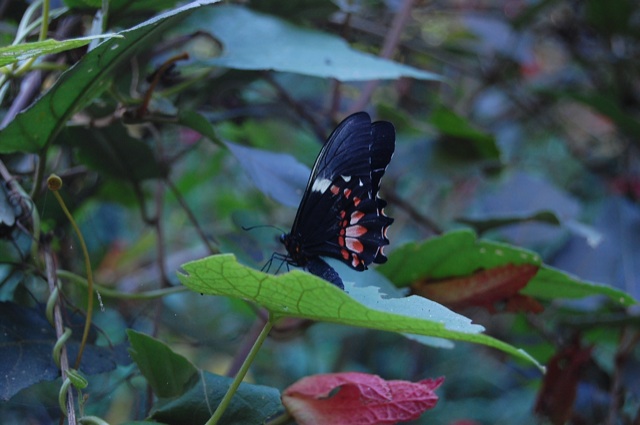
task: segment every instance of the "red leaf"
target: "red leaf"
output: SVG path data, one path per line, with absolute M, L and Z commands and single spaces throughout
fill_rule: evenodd
M 590 362 L 592 347 L 581 347 L 579 339 L 575 338 L 570 345 L 561 349 L 549 360 L 548 367 L 535 407 L 535 412 L 548 418 L 553 425 L 565 424 L 571 416 L 580 378 L 585 367 Z
M 283 391 L 282 402 L 299 425 L 385 425 L 416 419 L 425 411 L 434 407 L 438 399 L 434 392 L 443 382 L 445 378 L 428 379 L 415 383 L 397 380 L 387 381 L 378 376 L 361 373 L 351 372 L 317 375 L 303 378 Z
M 467 277 L 448 279 L 435 282 L 429 281 L 422 281 L 412 285 L 413 293 L 440 303 L 454 309 L 461 309 L 474 306 L 486 307 L 491 313 L 496 311 L 496 303 L 505 303 L 506 311 L 524 311 L 538 313 L 544 309 L 534 298 L 517 293 L 522 290 L 538 271 L 538 266 L 528 264 L 518 265 L 509 264 L 503 266 L 477 272 Z

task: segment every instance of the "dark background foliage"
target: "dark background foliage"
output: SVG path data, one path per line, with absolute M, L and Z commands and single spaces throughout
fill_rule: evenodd
M 640 7 L 630 0 L 467 2 L 264 0 L 209 6 L 159 19 L 157 27 L 134 26 L 180 5 L 174 1 L 111 1 L 107 18 L 91 32 L 101 1 L 54 1 L 49 38 L 66 39 L 95 33 L 124 31 L 125 39 L 111 39 L 87 54 L 87 46 L 41 58 L 21 72 L 14 66 L 2 79 L 0 150 L 5 168 L 0 213 L 0 317 L 4 348 L 0 348 L 1 376 L 23 377 L 2 383 L 0 410 L 3 423 L 57 423 L 60 412 L 57 406 L 58 368 L 47 356 L 56 334 L 46 324 L 44 304 L 49 296 L 42 252 L 52 253 L 60 271 L 64 323 L 73 329 L 69 357 L 74 358 L 81 337 L 87 293 L 81 279 L 86 275 L 78 241 L 54 197 L 46 190 L 46 176 L 55 172 L 65 181 L 61 193 L 84 235 L 105 308 L 97 307 L 82 370 L 89 378 L 85 411 L 116 424 L 146 418 L 154 403 L 136 365 L 127 354 L 127 328 L 156 336 L 200 368 L 224 375 L 255 331 L 255 310 L 243 302 L 182 291 L 175 273 L 183 262 L 218 253 L 234 253 L 242 263 L 260 268 L 280 246 L 277 241 L 280 231 L 267 227 L 245 232 L 242 227 L 267 224 L 288 230 L 308 171 L 326 136 L 347 113 L 362 109 L 397 126 L 397 149 L 381 188 L 393 218 L 388 251 L 460 228 L 472 228 L 482 237 L 533 250 L 549 265 L 640 299 Z M 445 375 L 438 405 L 415 423 L 446 424 L 511 424 L 515 423 L 636 424 L 640 422 L 638 305 L 624 308 L 598 296 L 566 301 L 551 289 L 543 302 L 544 313 L 490 313 L 478 307 L 462 311 L 496 337 L 526 350 L 550 369 L 546 383 L 536 369 L 486 347 L 457 342 L 454 349 L 431 348 L 395 334 L 324 323 L 275 335 L 266 343 L 251 371 L 250 381 L 281 390 L 303 376 L 333 371 L 363 371 L 391 379 L 417 380 Z M 11 45 L 31 2 L 0 0 L 0 44 Z M 353 50 L 389 58 L 408 67 L 369 66 L 324 37 L 327 33 L 342 38 Z M 374 270 L 348 277 L 367 283 L 382 279 Z M 16 204 L 9 176 L 28 192 Z M 190 56 L 155 74 L 168 60 L 187 51 Z M 39 216 L 41 233 L 34 235 L 32 217 Z M 372 78 L 356 78 L 355 73 L 372 71 Z M 26 40 L 35 41 L 40 26 Z M 32 252 L 35 237 L 41 252 Z M 28 113 L 15 115 L 33 103 Z

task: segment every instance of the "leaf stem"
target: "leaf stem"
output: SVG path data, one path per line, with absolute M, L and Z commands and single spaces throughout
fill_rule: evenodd
M 175 286 L 167 288 L 158 289 L 141 292 L 131 293 L 122 292 L 93 282 L 94 289 L 100 293 L 103 298 L 114 298 L 122 300 L 151 300 L 163 297 L 177 293 L 186 292 L 188 289 L 182 286 Z M 58 278 L 67 280 L 74 284 L 77 284 L 85 287 L 89 287 L 88 280 L 67 270 L 59 269 L 56 271 Z
M 50 13 L 50 0 L 44 0 L 42 8 L 42 19 L 41 28 L 39 36 L 39 41 L 46 40 L 48 33 Z
M 226 409 L 229 405 L 233 396 L 237 390 L 240 384 L 243 380 L 258 352 L 273 326 L 276 319 L 270 314 L 268 319 L 265 325 L 234 379 L 231 385 L 211 418 L 207 421 L 205 425 L 216 425 L 223 415 Z

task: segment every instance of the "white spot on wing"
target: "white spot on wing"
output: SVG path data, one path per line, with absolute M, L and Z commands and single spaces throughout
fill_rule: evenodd
M 347 176 L 341 175 L 342 178 L 345 182 L 349 182 L 351 180 L 351 176 Z
M 324 193 L 331 184 L 331 181 L 327 179 L 316 179 L 313 183 L 311 190 L 317 192 Z

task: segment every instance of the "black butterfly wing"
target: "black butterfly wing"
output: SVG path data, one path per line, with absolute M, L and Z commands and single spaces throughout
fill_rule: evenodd
M 385 216 L 383 210 L 386 203 L 377 196 L 381 179 L 394 151 L 395 143 L 395 130 L 389 122 L 377 122 L 372 124 L 368 113 L 360 112 L 347 117 L 333 132 L 323 147 L 315 163 L 290 234 L 284 236 L 283 240 L 293 264 L 303 266 L 320 256 L 327 256 L 339 259 L 357 270 L 364 270 L 372 262 L 382 263 L 387 260 L 381 248 L 389 243 L 384 233 L 393 220 Z

